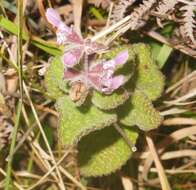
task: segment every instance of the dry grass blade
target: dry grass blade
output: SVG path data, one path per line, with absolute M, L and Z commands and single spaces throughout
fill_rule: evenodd
M 160 114 L 163 116 L 172 115 L 183 113 L 187 112 L 189 110 L 186 109 L 172 108 L 161 112 Z
M 178 125 L 182 126 L 183 125 L 196 125 L 196 119 L 189 118 L 185 118 L 179 117 L 180 118 L 175 118 L 167 119 L 163 121 L 163 125 L 168 126 L 174 125 Z
M 57 164 L 53 166 L 48 172 L 43 175 L 45 176 L 43 176 L 33 185 L 29 188 L 27 189 L 30 190 L 31 190 L 43 183 L 43 182 L 48 175 L 50 175 L 51 172 L 64 160 L 67 155 L 68 155 L 69 151 L 68 151 L 59 159 L 60 160 L 55 163 Z
M 164 153 L 161 157 L 162 160 L 166 160 L 171 159 L 185 157 L 190 157 L 195 158 L 196 156 L 196 151 L 194 150 L 187 150 L 183 149 L 185 150 L 176 151 L 172 151 Z
M 167 146 L 172 144 L 173 143 L 178 141 L 186 137 L 196 134 L 196 126 L 191 126 L 186 128 L 180 129 L 172 133 L 166 137 L 160 142 L 159 143 L 156 147 L 159 153 L 161 154 Z M 151 155 L 149 153 L 145 161 L 144 166 L 144 170 L 142 174 L 142 175 L 145 180 L 148 180 L 147 174 L 148 174 L 150 167 L 152 164 L 153 163 L 153 159 Z
M 185 95 L 178 98 L 174 100 L 170 101 L 164 101 L 164 103 L 171 105 L 175 105 L 179 103 L 187 100 L 188 99 L 196 97 L 196 88 L 192 90 Z M 193 102 L 195 102 L 194 100 Z
M 62 167 L 60 165 L 60 171 L 69 179 L 75 184 L 77 185 L 75 186 L 77 186 L 82 190 L 87 190 L 87 188 L 79 182 L 68 172 Z
M 121 176 L 122 186 L 123 184 L 124 190 L 134 190 L 134 188 L 133 183 L 129 177 Z
M 62 177 L 58 168 L 56 164 L 56 162 L 53 154 L 47 139 L 40 122 L 37 114 L 31 99 L 29 93 L 27 89 L 27 87 L 25 83 L 23 83 L 25 93 L 29 102 L 33 113 L 36 120 L 38 126 L 42 135 L 46 145 L 51 157 L 53 164 L 55 164 L 57 173 L 58 176 L 60 181 L 59 185 L 62 190 L 65 190 L 65 188 Z
M 14 186 L 18 189 L 21 190 L 25 190 L 20 186 L 22 185 L 20 185 L 15 181 L 13 181 Z M 0 173 L 4 176 L 6 176 L 6 172 L 1 168 L 0 169 Z
M 193 72 L 187 75 L 182 79 L 173 85 L 169 87 L 166 91 L 166 93 L 168 93 L 172 91 L 176 88 L 181 85 L 185 82 L 189 81 L 196 80 L 196 71 L 193 71 Z
M 165 172 L 169 174 L 178 174 L 191 173 L 195 174 L 196 173 L 196 169 L 194 170 L 195 169 L 190 170 L 186 170 L 172 169 L 165 169 Z M 158 172 L 157 168 L 152 168 L 151 167 L 150 172 L 154 172 L 158 173 Z
M 186 149 L 177 151 L 172 151 L 166 152 L 164 153 L 160 156 L 161 160 L 166 160 L 178 158 L 185 157 L 192 157 L 192 158 L 196 157 L 196 151 L 194 150 L 189 149 Z M 137 154 L 136 152 L 134 156 L 135 158 L 146 159 L 149 155 L 150 154 L 148 150 L 147 152 L 139 153 Z
M 154 160 L 158 173 L 160 180 L 161 185 L 163 190 L 171 190 L 171 188 L 166 176 L 164 169 L 161 163 L 157 153 L 153 142 L 150 136 L 146 136 L 146 140 L 149 148 L 149 150 Z
M 81 31 L 81 20 L 82 14 L 83 0 L 73 0 L 73 5 L 74 21 L 74 28 L 77 33 L 81 36 L 82 36 Z

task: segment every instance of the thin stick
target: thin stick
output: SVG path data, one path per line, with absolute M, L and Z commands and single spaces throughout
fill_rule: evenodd
M 111 17 L 114 5 L 113 1 L 112 3 L 111 1 L 110 5 L 108 17 L 106 24 L 106 28 L 108 28 L 110 24 Z
M 95 41 L 102 37 L 103 37 L 112 32 L 123 24 L 124 24 L 132 18 L 129 16 L 126 17 L 120 21 L 113 25 L 100 32 L 90 39 L 93 41 Z
M 114 127 L 119 133 L 123 138 L 131 150 L 132 151 L 134 152 L 138 150 L 137 149 L 132 143 L 126 134 L 120 126 L 117 125 L 119 124 L 114 124 Z

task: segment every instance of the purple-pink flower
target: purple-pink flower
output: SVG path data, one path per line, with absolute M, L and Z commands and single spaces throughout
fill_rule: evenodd
M 60 16 L 57 11 L 51 8 L 48 8 L 46 12 L 46 17 L 48 21 L 52 26 L 56 28 L 57 43 L 60 45 L 68 45 L 68 49 L 67 46 L 66 47 L 64 54 L 62 58 L 65 68 L 70 67 L 72 67 L 79 62 L 81 58 L 84 54 L 85 53 L 88 55 L 94 54 L 98 51 L 106 49 L 106 47 L 102 44 L 95 42 L 91 42 L 91 40 L 89 39 L 84 39 L 79 36 L 73 29 L 69 27 L 62 21 Z
M 126 63 L 128 59 L 128 50 L 120 52 L 115 58 L 114 58 L 110 60 L 95 64 L 96 63 L 91 62 L 89 66 L 89 68 L 87 72 L 82 70 L 83 71 L 77 71 L 73 68 L 68 68 L 64 73 L 64 79 L 71 82 L 72 83 L 77 82 L 81 82 L 85 84 L 87 88 L 93 88 L 102 93 L 109 94 L 110 94 L 115 90 L 119 88 L 124 82 L 124 76 L 122 75 L 113 76 L 117 65 L 122 65 Z

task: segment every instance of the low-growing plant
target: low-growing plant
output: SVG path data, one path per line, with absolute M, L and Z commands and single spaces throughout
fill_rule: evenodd
M 56 108 L 59 114 L 59 141 L 66 147 L 74 146 L 78 151 L 77 158 L 82 176 L 100 176 L 109 174 L 115 171 L 125 164 L 135 150 L 135 144 L 139 134 L 139 129 L 146 131 L 157 128 L 161 124 L 162 118 L 158 111 L 153 106 L 152 101 L 156 100 L 161 94 L 164 86 L 164 78 L 152 56 L 149 46 L 141 43 L 129 45 L 122 45 L 118 42 L 121 47 L 115 46 L 109 48 L 103 44 L 92 41 L 90 38 L 84 39 L 77 34 L 73 29 L 65 25 L 61 20 L 59 14 L 52 9 L 47 9 L 46 16 L 49 23 L 56 29 L 57 43 L 62 46 L 63 50 L 62 56 L 53 57 L 45 76 L 45 82 L 48 93 L 56 102 Z

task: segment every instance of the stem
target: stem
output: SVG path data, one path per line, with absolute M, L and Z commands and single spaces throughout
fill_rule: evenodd
M 119 125 L 115 123 L 114 126 L 114 127 L 119 133 L 123 138 L 131 150 L 132 151 L 134 152 L 138 150 L 137 149 L 130 140 L 124 131 Z
M 20 95 L 22 101 L 23 99 L 23 67 L 22 58 L 23 54 L 22 49 L 22 38 L 23 22 L 23 0 L 18 0 L 18 30 L 17 47 L 17 61 L 18 67 L 19 81 Z
M 5 190 L 9 190 L 10 188 L 9 189 L 10 185 L 10 181 L 12 168 L 13 154 L 16 141 L 17 136 L 17 132 L 19 125 L 21 113 L 22 107 L 22 102 L 20 99 L 18 106 L 17 111 L 15 124 L 13 133 L 12 134 L 12 139 L 10 149 L 9 155 L 12 155 L 8 157 L 8 161 L 6 175 Z
M 14 129 L 12 133 L 12 138 L 9 155 L 8 160 L 7 170 L 6 173 L 7 173 L 6 177 L 5 190 L 8 190 L 10 186 L 11 173 L 12 169 L 12 165 L 14 148 L 16 143 L 17 133 L 20 121 L 21 112 L 22 110 L 23 94 L 23 90 L 22 71 L 22 32 L 23 14 L 23 2 L 22 0 L 18 0 L 17 3 L 18 3 L 17 16 L 18 21 L 17 44 L 17 57 L 18 71 L 19 79 L 20 95 L 20 99 L 18 105 L 17 111 L 15 124 Z

